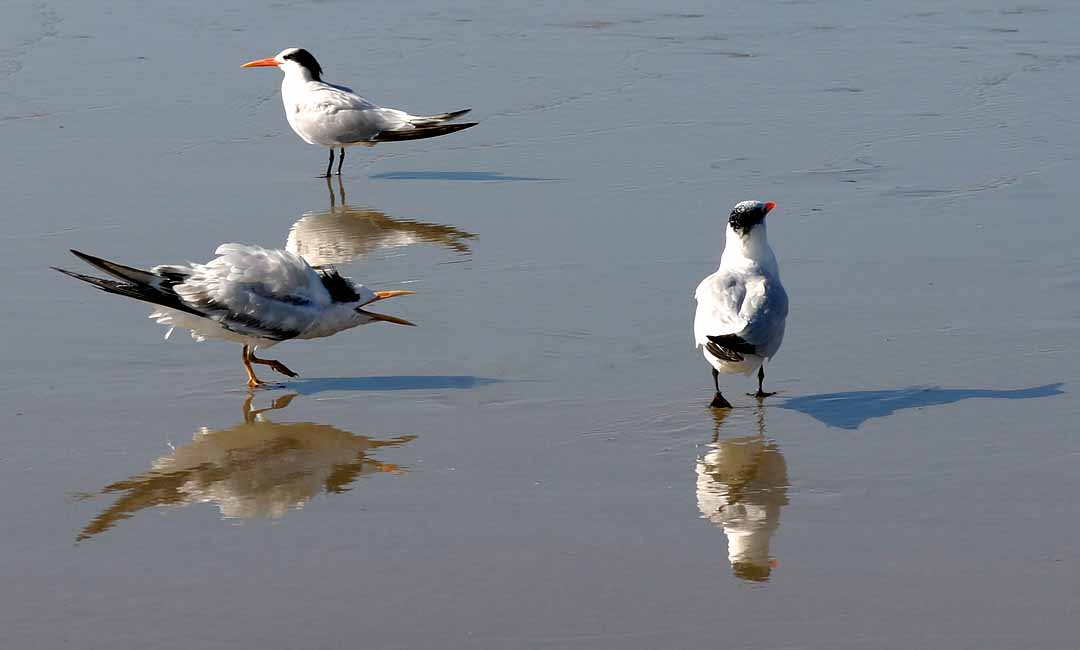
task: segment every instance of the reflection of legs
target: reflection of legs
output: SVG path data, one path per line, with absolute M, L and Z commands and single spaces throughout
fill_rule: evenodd
M 732 408 L 732 405 L 724 398 L 719 389 L 718 384 L 718 379 L 719 373 L 715 368 L 712 370 L 712 374 L 714 381 L 714 386 L 716 391 L 712 401 L 709 407 L 716 408 Z
M 341 146 L 339 155 L 337 171 L 337 175 L 340 176 L 341 174 L 342 166 L 345 155 L 345 148 Z M 333 151 L 331 148 L 331 160 L 333 156 Z
M 254 352 L 252 349 L 248 354 L 248 358 L 251 363 L 270 366 L 274 370 L 289 377 L 298 377 L 297 373 L 293 371 L 277 360 L 263 359 L 256 357 Z
M 321 178 L 329 178 L 331 175 L 332 168 L 334 160 L 334 150 L 331 146 L 329 154 L 329 160 L 327 169 L 325 175 L 321 176 Z
M 288 406 L 298 393 L 290 393 L 279 397 L 272 402 L 271 406 L 260 409 L 252 409 L 251 407 L 254 397 L 253 393 L 249 392 L 242 406 L 245 422 L 250 424 L 255 422 L 257 416 L 264 412 L 274 410 L 282 409 Z
M 763 392 L 764 368 L 764 363 L 759 369 L 758 375 L 759 385 L 758 391 L 751 395 L 760 399 L 770 396 L 777 394 L 774 392 Z

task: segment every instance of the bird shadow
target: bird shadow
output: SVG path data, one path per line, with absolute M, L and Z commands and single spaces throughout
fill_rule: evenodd
M 869 419 L 886 417 L 905 409 L 944 405 L 974 398 L 993 399 L 1029 399 L 1060 395 L 1066 392 L 1060 389 L 1064 384 L 1060 382 L 1024 389 L 1002 390 L 980 389 L 949 389 L 933 386 L 918 386 L 900 389 L 841 392 L 805 396 L 788 399 L 779 407 L 802 412 L 831 427 L 853 430 L 858 429 Z
M 463 181 L 553 181 L 562 179 L 506 175 L 499 172 L 477 171 L 391 171 L 370 175 L 369 178 L 383 180 L 430 180 Z
M 459 390 L 470 389 L 497 383 L 502 380 L 467 375 L 457 376 L 376 376 L 354 377 L 317 378 L 293 380 L 282 386 L 303 396 L 332 391 L 398 391 L 421 390 Z

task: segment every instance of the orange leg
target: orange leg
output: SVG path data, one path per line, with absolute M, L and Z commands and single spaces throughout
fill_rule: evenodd
M 242 352 L 242 361 L 248 377 L 248 384 L 249 388 L 257 388 L 265 383 L 257 378 L 251 365 L 251 358 L 252 354 L 248 345 L 244 345 Z

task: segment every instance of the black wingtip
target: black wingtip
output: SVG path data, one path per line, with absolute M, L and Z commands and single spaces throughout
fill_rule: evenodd
M 423 139 L 445 135 L 466 129 L 478 125 L 478 121 L 473 123 L 446 124 L 420 127 L 406 130 L 384 131 L 375 136 L 372 141 L 377 142 L 390 142 Z
M 72 254 L 94 267 L 101 268 L 104 264 L 108 264 L 106 260 L 88 254 L 75 249 L 68 249 Z

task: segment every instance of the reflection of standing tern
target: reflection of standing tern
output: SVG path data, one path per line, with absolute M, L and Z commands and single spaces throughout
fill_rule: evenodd
M 716 415 L 715 433 L 708 450 L 696 463 L 698 505 L 702 516 L 722 528 L 728 542 L 728 558 L 735 576 L 750 581 L 766 581 L 777 564 L 770 554 L 771 538 L 779 526 L 780 510 L 788 503 L 787 490 L 789 484 L 786 463 L 775 442 L 764 437 L 764 412 L 758 413 L 758 433 L 754 435 L 720 440 L 720 428 L 728 411 L 718 411 Z
M 735 206 L 729 216 L 725 246 L 719 269 L 701 282 L 695 292 L 697 304 L 694 326 L 695 344 L 702 347 L 705 358 L 711 366 L 716 391 L 711 406 L 715 408 L 730 408 L 731 404 L 721 394 L 718 383 L 719 373 L 739 373 L 749 375 L 757 371 L 759 386 L 755 396 L 760 399 L 772 394 L 763 391 L 765 361 L 775 355 L 783 340 L 789 299 L 780 281 L 777 261 L 766 237 L 765 217 L 775 206 L 773 202 L 743 201 Z
M 356 145 L 374 146 L 379 143 L 429 138 L 444 135 L 474 126 L 478 123 L 445 124 L 467 113 L 469 109 L 428 116 L 412 115 L 401 110 L 380 107 L 354 93 L 351 89 L 321 81 L 322 67 L 308 51 L 298 48 L 287 48 L 275 56 L 246 63 L 242 67 L 277 67 L 284 72 L 281 93 L 287 119 L 293 130 L 307 143 L 330 147 L 330 156 L 325 176 L 330 176 L 334 158 L 334 148 L 340 148 L 337 172 L 340 176 L 346 147 Z
M 392 217 L 373 208 L 355 208 L 347 204 L 341 176 L 337 180 L 341 199 L 340 204 L 336 201 L 331 179 L 326 179 L 330 197 L 330 209 L 326 211 L 313 211 L 305 213 L 290 229 L 285 247 L 287 251 L 299 255 L 315 268 L 337 264 L 347 264 L 358 258 L 382 249 L 402 247 L 422 243 L 437 245 L 463 255 L 471 253 L 470 242 L 476 235 L 453 226 Z

